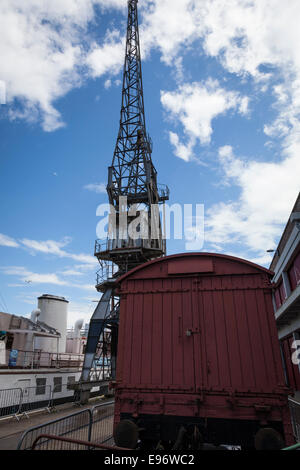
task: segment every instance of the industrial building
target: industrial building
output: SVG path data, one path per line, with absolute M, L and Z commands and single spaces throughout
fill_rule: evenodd
M 275 272 L 273 280 L 274 285 L 273 300 L 275 315 L 282 352 L 286 380 L 295 393 L 295 397 L 300 401 L 300 192 L 296 201 L 282 235 L 270 266 L 270 269 Z
M 30 318 L 0 312 L 0 417 L 12 411 L 12 403 L 16 407 L 18 402 L 22 403 L 23 409 L 26 404 L 26 410 L 39 407 L 41 403 L 49 403 L 53 398 L 67 401 L 73 398 L 73 391 L 68 387 L 79 378 L 83 360 L 83 350 L 85 341 L 82 337 L 80 330 L 84 320 L 78 320 L 71 331 L 67 330 L 68 301 L 63 297 L 58 297 L 53 295 L 45 294 L 38 298 L 38 308 L 32 311 Z

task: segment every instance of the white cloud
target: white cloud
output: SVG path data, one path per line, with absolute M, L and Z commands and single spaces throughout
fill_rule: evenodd
M 11 247 L 19 247 L 19 245 L 17 241 L 10 237 L 6 235 L 0 233 L 0 246 Z
M 66 269 L 63 271 L 61 271 L 61 274 L 65 276 L 82 276 L 83 274 L 82 272 L 77 270 L 71 269 Z
M 44 274 L 36 273 L 32 272 L 21 266 L 10 266 L 8 267 L 1 267 L 2 272 L 7 275 L 12 275 L 17 277 L 24 282 L 29 280 L 33 283 L 38 284 L 42 283 L 43 284 L 68 285 L 66 281 L 59 279 L 57 275 L 52 273 L 50 274 Z
M 206 242 L 220 245 L 224 248 L 233 244 L 240 250 L 244 249 L 243 256 L 248 249 L 252 252 L 253 259 L 262 261 L 271 260 L 271 256 L 266 254 L 266 249 L 276 248 L 276 241 L 282 232 L 283 226 L 287 221 L 298 194 L 299 190 L 300 158 L 294 154 L 290 155 L 278 162 L 267 162 L 247 161 L 234 155 L 231 146 L 225 146 L 219 149 L 219 159 L 225 178 L 240 189 L 240 195 L 236 201 L 223 202 L 215 204 L 207 210 L 205 238 Z
M 94 42 L 91 46 L 91 50 L 88 55 L 86 59 L 86 63 L 90 69 L 91 76 L 95 78 L 103 75 L 108 72 L 112 74 L 117 74 L 120 70 L 124 62 L 124 39 L 118 31 L 111 31 L 107 36 L 105 40 L 103 45 L 99 45 L 98 43 Z M 108 81 L 105 82 L 107 85 Z
M 206 54 L 219 60 L 228 71 L 258 80 L 267 80 L 280 73 L 282 83 L 273 85 L 274 96 L 280 105 L 285 98 L 285 111 L 277 124 L 277 129 L 293 126 L 293 121 L 299 110 L 300 57 L 298 51 L 300 32 L 298 25 L 300 14 L 299 0 L 290 0 L 287 7 L 279 0 L 185 0 L 145 0 L 139 3 L 142 51 L 146 57 L 152 49 L 158 49 L 164 62 L 173 67 L 182 78 L 182 59 L 185 53 L 193 48 L 193 54 Z M 95 77 L 108 73 L 115 74 L 122 67 L 124 51 L 123 40 L 118 30 L 107 31 L 102 42 L 97 42 L 89 33 L 89 26 L 95 19 L 98 5 L 104 13 L 112 9 L 118 9 L 126 15 L 127 2 L 123 0 L 25 0 L 1 0 L 0 9 L 1 46 L 1 79 L 6 84 L 10 118 L 20 117 L 31 121 L 42 120 L 44 129 L 50 131 L 65 125 L 54 102 L 73 88 L 81 85 L 84 79 L 90 76 Z M 101 30 L 101 14 L 97 18 Z M 278 94 L 278 86 L 283 88 Z M 263 71 L 262 65 L 268 65 Z
M 175 133 L 171 131 L 169 133 L 169 138 L 171 143 L 175 149 L 175 155 L 184 160 L 185 161 L 189 161 L 192 155 L 192 150 L 195 144 L 195 139 L 190 139 L 190 140 L 187 145 L 185 145 L 181 142 L 180 142 L 178 134 Z
M 274 121 L 265 124 L 265 131 L 268 135 L 295 140 L 299 132 L 300 94 L 300 57 L 299 53 L 300 35 L 299 23 L 300 11 L 300 4 L 298 0 L 289 0 L 288 7 L 279 0 L 212 0 L 156 0 L 143 7 L 143 34 L 147 50 L 154 47 L 159 49 L 165 62 L 176 67 L 176 60 L 192 47 L 195 58 L 197 49 L 208 56 L 216 58 L 226 70 L 246 79 L 251 78 L 260 83 L 260 92 L 273 91 L 278 116 Z M 246 111 L 247 104 L 245 100 L 240 107 L 240 111 Z M 285 139 L 284 146 L 290 145 Z
M 89 184 L 84 186 L 84 189 L 86 189 L 90 191 L 95 192 L 99 194 L 106 194 L 106 184 L 104 183 L 96 183 L 94 184 Z
M 57 285 L 62 286 L 71 287 L 75 289 L 81 289 L 93 292 L 95 292 L 95 286 L 91 284 L 77 283 L 60 278 L 56 273 L 39 273 L 33 272 L 22 266 L 4 266 L 0 268 L 4 275 L 14 276 L 24 283 L 28 282 L 28 286 L 38 284 L 42 284 Z M 59 274 L 70 275 L 65 272 Z
M 2 0 L 0 4 L 0 18 L 1 40 L 0 44 L 1 66 L 0 79 L 6 84 L 6 99 L 8 107 L 8 114 L 11 119 L 21 118 L 33 122 L 41 120 L 44 130 L 52 131 L 63 126 L 64 122 L 59 112 L 54 106 L 54 102 L 72 89 L 81 85 L 85 74 L 95 77 L 110 71 L 115 72 L 118 66 L 118 57 L 119 40 L 116 44 L 108 33 L 108 41 L 101 45 L 92 44 L 91 50 L 85 45 L 92 42 L 88 35 L 88 27 L 95 17 L 95 7 L 100 5 L 102 9 L 113 8 L 125 8 L 123 0 L 25 0 Z M 95 63 L 96 59 L 101 60 L 100 64 Z
M 94 271 L 98 263 L 97 259 L 92 255 L 81 253 L 82 254 L 71 253 L 63 249 L 66 246 L 73 240 L 69 237 L 66 237 L 61 241 L 48 240 L 44 241 L 40 241 L 28 239 L 19 239 L 18 241 L 4 234 L 0 234 L 0 245 L 8 247 L 13 247 L 18 248 L 22 247 L 29 251 L 30 255 L 35 255 L 37 253 L 42 253 L 52 255 L 61 258 L 68 258 L 81 263 L 71 268 L 69 268 L 62 272 L 66 275 L 80 275 L 85 272 Z
M 193 148 L 198 140 L 202 144 L 206 144 L 210 143 L 212 132 L 212 120 L 232 109 L 237 111 L 242 114 L 247 113 L 248 97 L 242 97 L 239 93 L 226 90 L 220 86 L 217 80 L 208 79 L 205 83 L 197 82 L 182 85 L 174 92 L 161 91 L 161 101 L 164 108 L 170 115 L 173 120 L 178 119 L 182 125 L 185 134 L 188 138 L 188 145 L 180 143 L 178 135 L 172 132 L 170 134 L 170 140 L 175 148 L 175 154 L 186 161 L 189 161 L 193 155 Z
M 62 249 L 64 247 L 72 241 L 69 237 L 65 237 L 62 242 L 52 241 L 54 240 L 41 241 L 26 239 L 19 240 L 33 255 L 36 252 L 42 252 L 42 253 L 55 255 L 62 258 L 68 258 L 90 265 L 97 265 L 97 260 L 93 256 L 85 254 L 76 254 L 68 252 Z
M 193 40 L 199 36 L 198 29 L 200 25 L 196 8 L 197 0 L 154 0 L 141 4 L 143 16 L 143 21 L 141 25 L 141 35 L 142 51 L 145 56 L 151 48 L 158 48 L 162 55 L 162 60 L 170 66 L 184 44 L 186 48 Z

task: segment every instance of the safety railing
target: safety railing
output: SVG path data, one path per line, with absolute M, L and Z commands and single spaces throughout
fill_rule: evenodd
M 41 410 L 45 409 L 49 412 L 53 410 L 57 404 L 75 401 L 74 391 L 70 388 L 69 384 L 59 384 L 54 386 L 43 384 L 30 387 L 23 388 L 0 389 L 0 419 L 12 416 L 18 420 L 23 416 L 28 417 L 28 414 L 36 410 Z
M 61 353 L 54 353 L 39 351 L 28 351 L 18 350 L 15 358 L 14 363 L 10 362 L 10 350 L 6 350 L 6 366 L 2 365 L 2 369 L 8 368 L 9 369 L 32 369 L 49 368 L 70 367 L 74 367 L 78 368 L 82 367 L 84 356 L 83 354 Z
M 293 432 L 296 442 L 300 443 L 300 403 L 290 398 L 289 401 L 289 405 L 290 409 L 291 417 Z
M 19 413 L 24 415 L 28 417 L 28 413 L 29 413 L 35 410 L 47 409 L 50 413 L 51 397 L 52 393 L 51 392 L 51 385 L 39 385 L 37 386 L 24 388 L 22 391 L 21 402 L 20 406 Z
M 90 409 L 85 409 L 71 414 L 28 429 L 22 436 L 17 447 L 18 450 L 27 450 L 31 449 L 35 440 L 42 434 L 49 434 L 61 437 L 68 437 L 73 439 L 77 439 L 85 441 L 90 441 L 92 414 Z M 42 448 L 45 443 L 42 439 L 38 448 Z
M 70 388 L 70 384 L 59 384 L 52 387 L 51 396 L 49 407 L 51 410 L 55 409 L 55 405 L 56 405 L 70 401 L 74 401 L 75 399 L 74 395 L 75 391 Z
M 162 248 L 162 239 L 140 238 L 135 239 L 130 237 L 124 238 L 120 238 L 117 236 L 113 238 L 101 239 L 95 240 L 95 249 L 94 254 L 100 258 L 103 254 L 103 259 L 109 259 L 106 257 L 104 258 L 104 253 L 106 253 L 114 250 L 127 249 L 155 249 L 157 250 Z
M 292 450 L 296 450 L 300 451 L 300 443 L 296 443 L 298 444 L 295 444 L 291 446 L 281 449 L 281 450 L 288 451 Z
M 85 449 L 94 450 L 103 450 L 122 451 L 133 450 L 126 448 L 102 444 L 74 439 L 60 437 L 52 435 L 42 434 L 35 440 L 32 446 L 31 450 L 87 450 Z M 40 440 L 43 443 L 39 443 Z
M 31 428 L 24 432 L 20 440 L 17 449 L 20 450 L 27 450 L 31 449 L 35 441 L 42 435 L 48 435 L 75 440 L 79 440 L 87 442 L 93 442 L 97 444 L 104 444 L 108 446 L 113 445 L 113 429 L 114 401 L 99 404 L 91 408 L 85 409 Z M 47 449 L 49 438 L 46 437 L 38 442 L 35 446 L 36 449 Z
M 19 415 L 20 411 L 22 396 L 22 388 L 12 388 L 10 389 L 6 389 L 0 390 L 0 418 L 12 415 L 16 417 Z
M 118 272 L 118 267 L 111 261 L 103 261 L 103 259 L 100 263 L 100 268 L 96 273 L 96 279 L 97 285 L 98 285 L 109 280 L 113 280 L 114 279 L 114 275 Z
M 92 409 L 92 423 L 91 440 L 94 442 L 108 443 L 112 443 L 112 434 L 114 415 L 114 401 L 109 403 L 95 405 Z

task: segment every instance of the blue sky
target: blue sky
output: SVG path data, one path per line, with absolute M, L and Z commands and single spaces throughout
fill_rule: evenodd
M 290 0 L 288 9 L 280 0 L 140 0 L 139 4 L 146 124 L 154 144 L 153 159 L 161 182 L 170 187 L 170 204 L 205 204 L 205 236 L 204 251 L 221 252 L 243 257 L 267 266 L 272 258 L 265 250 L 275 248 L 299 191 L 300 157 L 300 58 L 297 52 L 300 41 L 298 22 L 300 8 L 298 0 Z M 93 256 L 97 222 L 96 211 L 98 205 L 108 201 L 103 187 L 107 179 L 107 168 L 111 163 L 118 129 L 127 2 L 123 0 L 26 0 L 2 0 L 0 7 L 0 52 L 2 59 L 0 74 L 0 94 L 5 89 L 6 104 L 0 104 L 0 310 L 23 315 L 28 314 L 36 305 L 36 297 L 44 293 L 65 296 L 69 301 L 69 327 L 79 318 L 89 319 L 99 295 L 94 288 L 97 263 Z M 168 254 L 185 251 L 185 240 L 169 240 Z

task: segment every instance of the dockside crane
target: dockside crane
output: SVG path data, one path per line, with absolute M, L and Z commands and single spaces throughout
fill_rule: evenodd
M 152 161 L 152 142 L 146 131 L 138 19 L 137 0 L 129 0 L 125 58 L 123 77 L 122 98 L 119 130 L 113 157 L 112 164 L 108 169 L 108 177 L 107 192 L 111 210 L 108 236 L 106 240 L 96 240 L 94 253 L 100 264 L 100 269 L 97 274 L 97 282 L 96 289 L 103 294 L 90 321 L 83 367 L 80 381 L 76 385 L 82 403 L 86 402 L 93 387 L 100 386 L 105 390 L 109 381 L 115 378 L 118 323 L 119 323 L 119 300 L 115 288 L 117 279 L 131 269 L 143 263 L 166 254 L 166 246 L 159 213 L 159 205 L 169 199 L 169 188 L 157 184 L 157 172 Z M 132 232 L 132 223 L 136 230 Z

